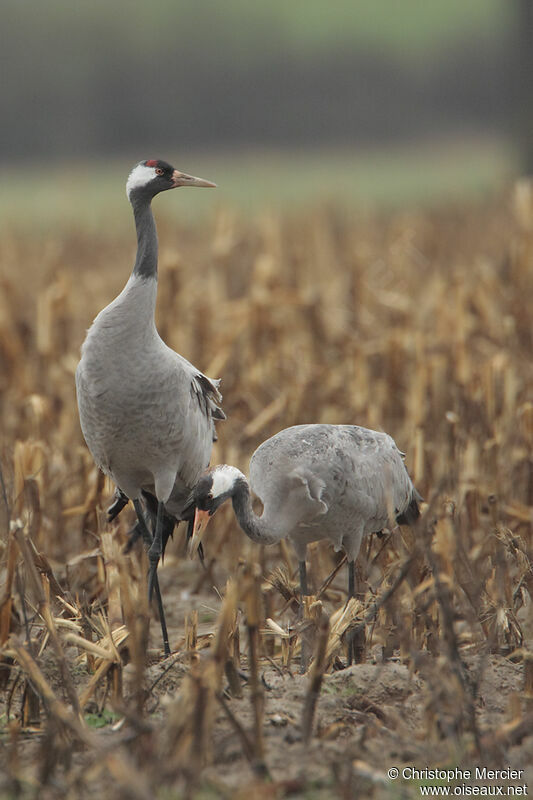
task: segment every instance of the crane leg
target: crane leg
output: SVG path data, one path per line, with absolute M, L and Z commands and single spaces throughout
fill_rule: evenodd
M 153 583 L 153 590 L 155 593 L 160 621 L 163 640 L 165 657 L 168 657 L 171 653 L 165 615 L 157 573 L 156 570 Z M 153 539 L 145 520 L 142 506 L 139 500 L 134 500 L 133 502 L 138 519 L 138 522 L 136 526 L 143 538 L 144 543 L 147 550 L 152 547 Z
M 157 576 L 157 568 L 162 552 L 162 534 L 163 522 L 164 504 L 161 502 L 158 503 L 155 528 L 153 540 L 148 551 L 149 563 L 149 583 L 148 587 L 149 599 L 151 603 L 155 584 L 155 580 Z
M 355 561 L 348 561 L 348 594 L 349 598 L 355 597 Z
M 129 498 L 117 487 L 115 490 L 114 498 L 114 502 L 108 507 L 107 512 L 107 517 L 108 523 L 112 521 L 119 515 L 122 510 L 129 502 Z
M 306 561 L 299 561 L 300 594 L 301 594 L 300 602 L 299 617 L 302 622 L 304 621 L 304 598 L 308 593 Z M 302 629 L 301 636 L 301 648 L 300 669 L 300 673 L 304 674 L 308 667 L 310 659 L 310 653 L 309 630 Z
M 348 667 L 355 663 L 360 663 L 364 660 L 365 640 L 365 633 L 363 629 L 362 631 L 354 632 L 349 633 L 347 637 L 348 653 Z M 356 596 L 355 561 L 348 561 L 348 595 L 349 599 Z
M 151 543 L 152 539 L 151 535 L 148 543 L 147 543 L 141 526 L 138 521 L 135 526 L 127 533 L 128 540 L 124 548 L 124 553 L 126 554 L 130 553 L 133 548 L 138 540 L 138 539 L 142 537 L 147 550 Z

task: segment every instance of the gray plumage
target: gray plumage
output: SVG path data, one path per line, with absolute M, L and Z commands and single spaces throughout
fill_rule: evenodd
M 140 498 L 141 490 L 148 490 L 165 503 L 166 510 L 179 519 L 183 505 L 202 472 L 208 466 L 214 435 L 214 419 L 220 417 L 218 383 L 209 379 L 164 343 L 155 329 L 154 317 L 157 283 L 154 278 L 139 278 L 133 275 L 119 296 L 97 316 L 82 347 L 82 357 L 75 375 L 81 426 L 88 446 L 98 467 L 109 476 L 130 499 Z
M 265 442 L 255 451 L 250 462 L 250 485 L 253 492 L 261 499 L 264 509 L 261 519 L 261 530 L 269 530 L 277 539 L 288 536 L 300 561 L 305 560 L 306 544 L 325 538 L 329 539 L 336 550 L 344 549 L 350 562 L 357 558 L 363 536 L 393 524 L 418 497 L 404 464 L 402 455 L 390 435 L 356 426 L 316 424 L 295 426 L 282 431 Z
M 322 539 L 329 539 L 336 550 L 343 549 L 351 563 L 357 558 L 363 536 L 399 521 L 412 523 L 419 515 L 417 501 L 421 499 L 413 485 L 403 461 L 403 455 L 389 435 L 357 426 L 317 424 L 295 426 L 283 430 L 260 445 L 251 457 L 249 483 L 240 471 L 228 465 L 215 466 L 203 476 L 193 494 L 195 505 L 211 514 L 230 496 L 238 520 L 245 533 L 256 543 L 273 544 L 286 537 L 292 542 L 300 563 L 305 561 L 307 544 Z M 262 515 L 256 515 L 251 506 L 250 489 L 259 497 L 263 505 Z
M 166 653 L 170 653 L 156 571 L 159 559 L 175 522 L 183 518 L 183 508 L 192 488 L 208 464 L 215 436 L 214 421 L 225 417 L 220 408 L 219 382 L 208 378 L 163 342 L 155 326 L 158 242 L 150 201 L 160 192 L 181 186 L 215 186 L 210 182 L 182 173 L 163 161 L 152 160 L 139 163 L 131 172 L 127 184 L 127 194 L 132 206 L 135 220 L 138 248 L 132 273 L 122 292 L 96 317 L 86 337 L 76 375 L 77 398 L 82 432 L 97 466 L 112 479 L 123 494 L 133 500 L 138 519 L 136 529 L 149 547 L 150 568 L 149 597 L 155 589 L 159 603 Z M 145 509 L 154 524 L 153 537 L 147 526 L 141 500 L 143 493 L 153 496 L 156 509 Z M 121 494 L 112 508 L 114 516 L 126 502 Z
M 157 332 L 154 318 L 157 292 L 157 236 L 150 203 L 155 193 L 174 186 L 150 186 L 159 176 L 150 178 L 150 173 L 159 166 L 188 179 L 189 183 L 176 185 L 213 185 L 178 172 L 163 162 L 142 162 L 131 172 L 129 184 L 136 172 L 147 173 L 147 182 L 138 182 L 128 193 L 134 212 L 138 242 L 137 258 L 132 274 L 123 290 L 95 319 L 82 346 L 82 356 L 76 372 L 76 385 L 81 428 L 88 446 L 98 467 L 113 479 L 119 488 L 131 499 L 140 498 L 142 489 L 148 490 L 164 503 L 167 511 L 179 520 L 184 502 L 209 461 L 215 435 L 214 420 L 225 418 L 220 408 L 219 381 L 210 379 L 165 344 Z

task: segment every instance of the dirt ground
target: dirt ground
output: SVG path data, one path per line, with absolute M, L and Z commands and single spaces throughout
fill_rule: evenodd
M 274 786 L 265 795 L 308 798 L 351 797 L 419 797 L 419 785 L 430 785 L 436 781 L 389 780 L 386 772 L 392 767 L 443 768 L 510 767 L 523 772 L 521 781 L 484 780 L 484 785 L 533 785 L 533 727 L 523 739 L 509 746 L 491 741 L 496 731 L 512 720 L 523 700 L 524 666 L 501 655 L 475 653 L 476 648 L 466 647 L 460 652 L 470 680 L 477 684 L 475 706 L 477 734 L 484 744 L 476 755 L 473 731 L 461 730 L 456 705 L 461 699 L 445 681 L 449 663 L 445 655 L 433 659 L 426 653 L 420 655 L 416 671 L 403 664 L 398 654 L 384 661 L 380 644 L 368 647 L 367 662 L 336 670 L 325 676 L 317 706 L 313 738 L 307 747 L 302 741 L 301 728 L 302 710 L 310 676 L 300 674 L 297 661 L 288 669 L 262 659 L 261 668 L 265 707 L 264 727 L 265 761 Z M 205 772 L 205 780 L 222 795 L 241 790 L 243 798 L 254 775 L 224 714 L 218 711 L 212 746 L 212 762 Z M 230 707 L 247 730 L 254 725 L 249 686 L 244 683 L 243 699 L 229 699 Z M 178 664 L 167 672 L 154 692 L 159 704 L 176 689 L 184 666 Z M 210 614 L 216 600 L 215 592 L 193 598 L 200 613 Z M 192 598 L 187 593 L 173 603 L 172 623 L 184 613 L 180 601 L 190 606 Z M 149 671 L 154 681 L 167 669 L 167 660 L 153 665 Z M 523 711 L 533 710 L 532 699 Z M 153 636 L 159 634 L 156 625 L 152 625 Z
M 423 786 L 533 786 L 533 729 L 530 722 L 524 726 L 532 701 L 524 697 L 524 664 L 466 645 L 460 652 L 474 700 L 475 723 L 472 728 L 462 705 L 464 697 L 450 678 L 450 661 L 446 654 L 417 653 L 404 660 L 397 652 L 384 661 L 382 645 L 368 641 L 366 662 L 344 668 L 343 653 L 323 680 L 309 743 L 302 737 L 302 716 L 311 676 L 300 674 L 298 655 L 289 666 L 282 666 L 279 652 L 258 659 L 263 708 L 264 757 L 260 765 L 248 755 L 230 713 L 249 739 L 254 728 L 254 707 L 244 626 L 241 619 L 240 697 L 232 696 L 225 677 L 222 686 L 225 708 L 220 702 L 211 704 L 209 734 L 203 741 L 202 770 L 193 781 L 179 779 L 169 786 L 165 777 L 158 786 L 157 772 L 146 768 L 146 759 L 159 749 L 168 719 L 176 712 L 176 698 L 183 692 L 191 664 L 191 653 L 185 649 L 184 619 L 193 609 L 199 612 L 195 661 L 204 666 L 210 661 L 221 603 L 218 586 L 226 577 L 221 567 L 213 571 L 218 585 L 204 585 L 196 595 L 189 589 L 202 574 L 200 565 L 170 555 L 159 572 L 166 605 L 172 656 L 163 658 L 158 621 L 151 619 L 148 665 L 144 673 L 144 732 L 135 731 L 135 720 L 124 718 L 113 703 L 111 682 L 104 684 L 84 711 L 98 743 L 93 747 L 68 745 L 52 724 L 21 730 L 15 719 L 20 716 L 22 683 L 4 694 L 3 714 L 9 709 L 12 722 L 5 727 L 0 751 L 4 770 L 0 797 L 84 797 L 97 791 L 100 797 L 147 797 L 242 798 L 249 797 L 314 799 L 367 797 L 378 798 L 418 797 Z M 512 768 L 522 772 L 520 780 L 485 780 L 405 779 L 402 774 L 407 768 L 474 771 L 476 767 L 493 769 Z M 56 655 L 47 648 L 40 661 L 45 676 L 58 696 L 67 699 Z M 65 656 L 78 691 L 91 679 L 77 646 L 65 646 Z M 133 795 L 130 782 L 120 772 L 129 755 L 145 777 L 145 785 L 138 784 Z M 133 663 L 122 669 L 122 695 L 130 705 L 135 691 Z M 342 570 L 330 589 L 334 599 L 345 581 Z M 108 754 L 107 772 L 104 776 L 98 747 Z M 48 767 L 52 779 L 48 783 L 45 753 L 58 764 Z M 394 781 L 387 775 L 390 768 L 400 770 L 400 777 Z M 332 605 L 326 594 L 324 605 L 330 610 Z M 286 619 L 298 620 L 290 611 Z M 113 781 L 113 757 L 117 773 Z

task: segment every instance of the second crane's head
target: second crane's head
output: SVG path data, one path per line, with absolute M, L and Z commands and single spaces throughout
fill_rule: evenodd
M 176 169 L 165 161 L 152 159 L 138 163 L 132 170 L 127 180 L 126 189 L 128 198 L 132 203 L 137 200 L 149 201 L 160 192 L 170 189 L 182 187 L 196 187 L 215 188 L 216 184 L 201 178 L 189 175 Z
M 206 527 L 210 519 L 225 501 L 241 492 L 248 492 L 248 483 L 243 473 L 235 467 L 224 464 L 207 470 L 203 473 L 191 494 L 190 499 L 185 511 L 195 510 L 194 519 L 193 535 L 189 543 L 189 551 L 191 555 L 197 550 Z

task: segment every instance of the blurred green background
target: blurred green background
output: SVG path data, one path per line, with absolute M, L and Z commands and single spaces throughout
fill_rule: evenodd
M 220 204 L 251 210 L 267 205 L 294 207 L 335 202 L 370 206 L 484 196 L 532 166 L 531 0 L 271 0 L 262 4 L 243 0 L 126 0 L 79 2 L 72 0 L 4 0 L 2 5 L 0 103 L 2 126 L 0 213 L 11 226 L 40 227 L 64 222 L 99 225 L 113 213 L 117 225 L 129 216 L 123 188 L 128 169 L 140 159 L 160 157 L 219 183 L 219 191 L 172 200 L 191 217 Z

